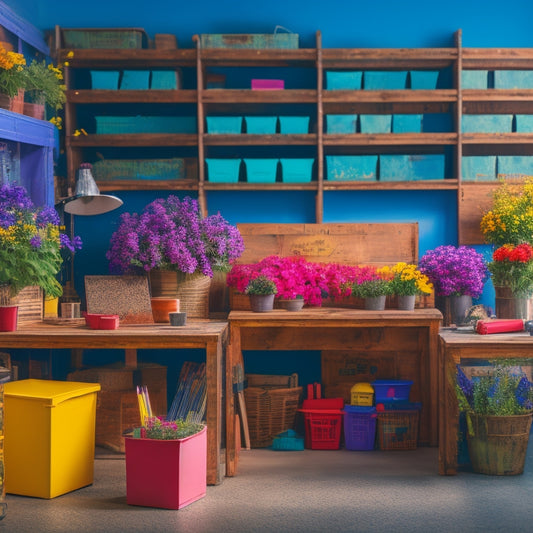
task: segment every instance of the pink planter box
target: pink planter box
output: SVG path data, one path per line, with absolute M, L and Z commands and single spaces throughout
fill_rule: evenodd
M 251 88 L 254 90 L 279 90 L 284 89 L 284 80 L 272 79 L 251 79 Z
M 171 509 L 180 509 L 206 496 L 207 455 L 207 429 L 205 426 L 202 431 L 185 439 L 175 440 L 161 440 L 125 437 L 126 479 L 127 501 L 129 505 Z

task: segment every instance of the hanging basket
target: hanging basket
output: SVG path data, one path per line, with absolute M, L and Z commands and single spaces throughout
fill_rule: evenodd
M 467 434 L 468 449 L 473 471 L 479 473 L 493 475 L 516 475 L 523 474 L 532 420 L 532 414 L 520 415 L 498 416 L 479 415 L 469 414 L 472 423 L 473 435 Z
M 153 269 L 149 274 L 151 293 L 151 297 L 175 298 L 180 300 L 180 310 L 186 313 L 188 318 L 209 318 L 209 293 L 211 282 L 211 278 L 200 274 L 186 274 L 179 272 L 165 270 Z

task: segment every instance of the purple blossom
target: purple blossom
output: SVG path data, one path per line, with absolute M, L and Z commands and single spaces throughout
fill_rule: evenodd
M 461 295 L 467 295 L 478 298 L 482 293 L 484 284 L 488 277 L 488 269 L 482 255 L 472 248 L 465 246 L 456 247 L 452 245 L 444 245 L 426 252 L 420 260 L 419 265 L 420 271 L 428 276 L 434 286 L 436 294 L 440 296 Z
M 212 278 L 214 270 L 228 270 L 230 266 L 244 251 L 244 244 L 238 229 L 230 224 L 219 214 L 202 218 L 197 200 L 187 197 L 183 199 L 171 195 L 166 199 L 158 199 L 147 205 L 141 214 L 133 213 L 126 213 L 121 216 L 119 228 L 113 233 L 107 255 L 110 271 L 116 273 L 132 273 L 147 272 L 155 268 L 168 269 L 188 273 L 199 272 Z
M 40 248 L 42 244 L 42 240 L 40 236 L 38 235 L 34 235 L 30 240 L 30 245 L 34 248 Z

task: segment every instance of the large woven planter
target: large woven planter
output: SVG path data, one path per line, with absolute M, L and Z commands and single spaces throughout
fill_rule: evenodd
M 187 318 L 209 318 L 209 293 L 211 282 L 211 278 L 200 274 L 186 274 L 179 272 L 155 269 L 149 272 L 151 295 L 153 297 L 176 298 L 180 300 L 180 310 L 187 313 Z
M 473 435 L 467 434 L 468 449 L 473 471 L 479 473 L 493 475 L 517 475 L 523 473 L 532 419 L 532 415 L 487 416 L 483 415 L 469 414 L 472 423 Z

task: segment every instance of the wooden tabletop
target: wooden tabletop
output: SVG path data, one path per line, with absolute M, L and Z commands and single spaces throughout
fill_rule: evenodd
M 439 333 L 439 336 L 446 345 L 452 347 L 472 347 L 476 345 L 480 345 L 485 349 L 489 346 L 516 345 L 530 345 L 533 352 L 533 337 L 529 333 L 525 331 L 506 333 L 488 334 L 482 335 L 477 333 L 472 329 L 457 330 L 445 328 L 442 328 Z

